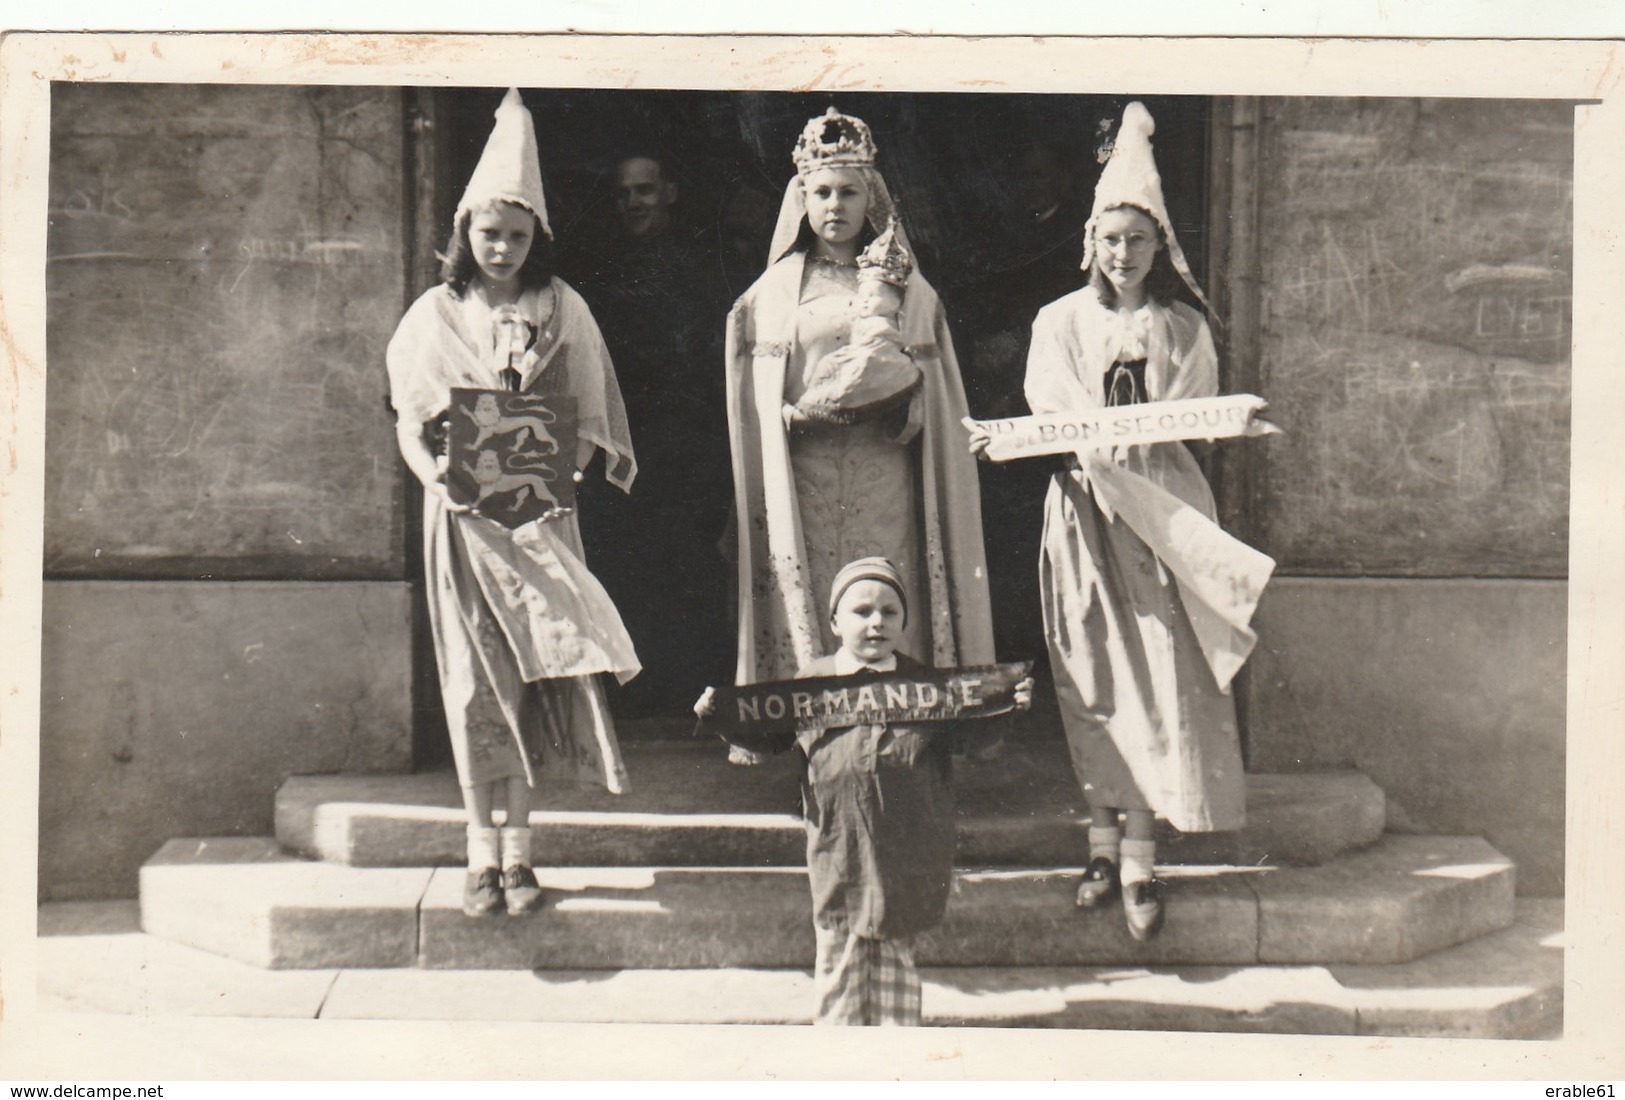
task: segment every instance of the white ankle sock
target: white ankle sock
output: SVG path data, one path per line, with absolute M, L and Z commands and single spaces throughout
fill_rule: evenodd
M 1088 830 L 1089 853 L 1091 862 L 1097 858 L 1106 858 L 1115 863 L 1120 862 L 1121 829 L 1116 826 L 1097 826 L 1091 825 Z
M 1154 878 L 1153 869 L 1155 854 L 1155 840 L 1124 839 L 1121 844 L 1122 859 L 1121 866 L 1121 879 L 1124 884 L 1150 881 Z
M 531 866 L 531 830 L 527 825 L 514 827 L 503 827 L 500 831 L 502 859 L 501 865 L 504 869 L 515 866 Z
M 467 828 L 467 843 L 468 865 L 471 870 L 481 870 L 499 867 L 498 829 L 494 827 L 484 827 L 470 824 Z

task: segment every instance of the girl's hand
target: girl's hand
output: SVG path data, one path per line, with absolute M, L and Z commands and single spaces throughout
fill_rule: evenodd
M 1025 711 L 1029 709 L 1031 705 L 1034 682 L 1031 677 L 1026 677 L 1015 685 L 1013 689 L 1013 694 L 1015 705 L 1018 710 Z
M 715 687 L 707 687 L 693 706 L 693 710 L 697 718 L 706 718 L 715 713 Z
M 470 505 L 457 502 L 450 495 L 449 490 L 443 479 L 444 475 L 442 472 L 442 479 L 432 483 L 428 487 L 430 492 L 440 498 L 443 507 L 449 512 L 457 514 L 469 514 L 474 512 L 474 508 Z
M 986 452 L 991 440 L 991 435 L 982 428 L 970 429 L 969 440 L 969 452 L 981 461 L 992 461 Z
M 782 415 L 785 427 L 787 432 L 796 430 L 800 426 L 808 423 L 811 419 L 800 409 L 794 405 L 785 402 L 782 408 Z

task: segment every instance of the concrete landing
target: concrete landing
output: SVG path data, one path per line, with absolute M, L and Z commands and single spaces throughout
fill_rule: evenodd
M 1515 872 L 1513 863 L 1480 838 L 1387 835 L 1382 843 L 1327 864 L 1259 877 L 1257 884 L 1259 903 L 1259 961 L 1279 963 L 1403 962 L 1506 926 L 1514 908 Z
M 532 820 L 538 859 L 554 866 L 798 866 L 804 861 L 804 839 L 799 818 L 799 771 L 794 755 L 784 754 L 755 769 L 729 766 L 717 744 L 693 741 L 629 742 L 624 751 L 634 787 L 627 795 L 545 781 Z M 275 834 L 284 847 L 310 858 L 358 866 L 455 866 L 466 857 L 460 794 L 450 771 L 417 775 L 339 775 L 295 777 L 278 790 Z M 1033 738 L 1007 743 L 1003 755 L 992 761 L 964 760 L 956 764 L 961 867 L 1069 865 L 1083 860 L 1087 849 L 1085 808 L 1073 777 L 1063 740 Z M 1359 772 L 1248 776 L 1249 825 L 1241 833 L 1200 836 L 1166 832 L 1162 847 L 1166 862 L 1313 865 L 1376 841 L 1385 826 L 1382 792 Z
M 927 968 L 922 972 L 927 1023 L 941 1025 L 1490 1038 L 1554 1038 L 1561 1029 L 1563 945 L 1562 901 L 1523 899 L 1512 925 L 1479 940 L 1392 966 L 1097 967 Z M 417 970 L 269 971 L 141 934 L 133 902 L 47 904 L 40 908 L 39 1003 L 48 1012 L 389 1019 L 796 1024 L 809 1020 L 812 981 L 805 970 L 439 971 Z
M 136 901 L 46 903 L 39 908 L 38 1005 L 41 1011 L 71 1011 L 148 1016 L 166 1015 L 289 1018 L 316 1018 L 339 975 L 335 969 L 271 970 L 142 932 Z
M 382 967 L 414 965 L 418 931 L 417 908 L 431 875 L 429 870 L 354 868 L 297 859 L 266 838 L 172 839 L 140 869 L 140 911 L 143 930 L 156 936 L 268 968 Z
M 172 841 L 142 870 L 142 927 L 178 942 L 267 967 L 420 967 L 448 969 L 803 967 L 811 964 L 812 946 L 806 872 L 793 868 L 540 868 L 544 907 L 528 917 L 469 919 L 460 912 L 463 869 L 364 869 L 290 857 L 266 837 L 258 840 Z M 1321 868 L 1171 867 L 1166 928 L 1147 945 L 1129 939 L 1118 908 L 1083 914 L 1071 900 L 1080 868 L 961 871 L 943 923 L 919 942 L 922 964 L 953 966 L 1197 965 L 1266 963 L 1399 963 L 1508 925 L 1513 917 L 1513 869 L 1506 860 L 1478 838 L 1391 837 Z

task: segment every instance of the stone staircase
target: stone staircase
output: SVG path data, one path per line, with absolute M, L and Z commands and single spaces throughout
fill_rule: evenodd
M 635 791 L 619 798 L 598 790 L 544 786 L 532 822 L 545 906 L 527 917 L 471 919 L 461 914 L 463 818 L 451 773 L 296 777 L 277 792 L 275 838 L 176 839 L 141 869 L 140 924 L 147 935 L 269 970 L 337 970 L 321 1015 L 408 1016 L 712 1023 L 807 1022 L 813 949 L 794 758 L 785 755 L 760 768 L 729 768 L 711 743 L 630 740 L 624 745 Z M 1118 910 L 1081 914 L 1071 901 L 1086 850 L 1080 800 L 1061 740 L 1037 735 L 1011 740 L 1000 758 L 959 764 L 959 874 L 945 922 L 919 940 L 928 1022 L 945 1024 L 1520 1037 L 1552 1034 L 1561 1020 L 1561 958 L 1551 911 L 1517 907 L 1512 864 L 1480 838 L 1384 834 L 1383 793 L 1360 773 L 1249 776 L 1249 826 L 1238 835 L 1166 836 L 1161 846 L 1170 887 L 1165 929 L 1145 945 L 1129 938 Z

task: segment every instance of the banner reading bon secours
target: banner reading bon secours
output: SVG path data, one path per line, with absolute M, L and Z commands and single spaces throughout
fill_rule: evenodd
M 1256 415 L 1267 406 L 1264 399 L 1250 393 L 1106 407 L 1074 412 L 992 420 L 964 419 L 966 429 L 983 431 L 989 435 L 988 458 L 997 461 L 1124 445 L 1265 435 L 1280 432 L 1279 428 Z

